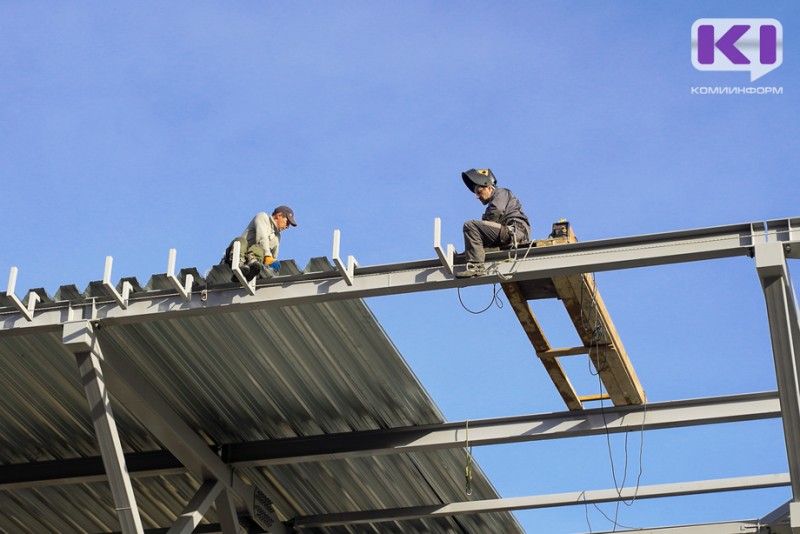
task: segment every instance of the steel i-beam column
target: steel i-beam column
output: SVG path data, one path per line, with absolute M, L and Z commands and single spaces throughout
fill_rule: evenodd
M 764 291 L 776 370 L 793 496 L 793 501 L 790 506 L 791 524 L 794 532 L 800 532 L 800 374 L 800 323 L 798 319 L 797 305 L 786 262 L 783 243 L 776 241 L 755 244 L 756 267 Z
M 221 528 L 222 534 L 237 534 L 239 531 L 237 515 L 231 491 L 227 489 L 223 489 L 217 497 L 215 501 L 215 507 Z
M 91 416 L 97 437 L 105 470 L 107 474 L 122 532 L 126 534 L 131 533 L 143 534 L 143 527 L 134 496 L 130 478 L 126 465 L 101 366 L 102 354 L 89 320 L 64 323 L 62 340 L 66 347 L 75 354 L 89 406 Z

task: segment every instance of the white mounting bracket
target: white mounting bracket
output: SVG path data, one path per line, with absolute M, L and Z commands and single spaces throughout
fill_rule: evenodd
M 347 266 L 345 266 L 340 257 L 340 230 L 336 229 L 333 236 L 333 245 L 332 258 L 338 270 L 349 287 L 353 285 L 354 270 L 359 265 L 353 255 L 349 255 L 347 261 Z
M 176 249 L 170 248 L 169 255 L 167 273 L 167 278 L 171 284 L 179 293 L 185 302 L 189 302 L 191 298 L 191 290 L 193 282 L 193 275 L 190 274 L 186 275 L 184 285 L 181 285 L 179 279 L 175 276 L 176 254 Z
M 244 288 L 251 296 L 255 295 L 256 277 L 249 281 L 247 281 L 239 266 L 238 262 L 241 252 L 241 245 L 239 241 L 235 240 L 232 247 L 232 255 L 231 268 L 234 274 Z
M 792 532 L 796 532 L 800 531 L 800 502 L 790 502 L 789 505 L 790 527 L 792 530 Z
M 454 265 L 455 247 L 451 244 L 447 244 L 445 252 L 441 245 L 441 219 L 437 217 L 434 220 L 434 248 L 443 266 L 450 275 L 454 274 L 453 263 Z
M 14 305 L 23 315 L 29 322 L 33 320 L 33 315 L 35 306 L 40 300 L 39 295 L 34 292 L 30 292 L 27 305 L 26 307 L 15 294 L 15 289 L 18 271 L 17 267 L 12 267 L 10 273 L 9 281 L 6 296 L 12 301 Z
M 132 286 L 128 281 L 124 281 L 122 285 L 122 294 L 119 293 L 116 288 L 111 282 L 111 272 L 113 260 L 112 256 L 107 256 L 106 259 L 103 281 L 103 285 L 112 295 L 117 302 L 123 309 L 127 309 L 129 296 Z

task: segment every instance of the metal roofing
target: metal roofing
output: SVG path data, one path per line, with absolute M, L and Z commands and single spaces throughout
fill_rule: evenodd
M 444 422 L 444 417 L 364 302 L 357 299 L 282 307 L 162 318 L 156 314 L 138 322 L 103 324 L 97 333 L 102 346 L 126 357 L 141 373 L 153 389 L 211 446 L 262 440 Z M 465 496 L 465 452 L 461 449 L 444 450 L 238 469 L 252 484 L 276 498 L 275 509 L 282 521 L 299 516 L 498 498 L 498 493 L 476 465 L 471 496 Z M 100 454 L 74 356 L 63 344 L 60 331 L 35 329 L 16 335 L 0 336 L 0 356 L 4 366 L 0 378 L 0 463 L 4 466 L 28 462 L 93 457 Z M 106 532 L 119 530 L 108 482 L 95 482 L 0 490 L 0 530 L 18 532 Z M 185 472 L 133 478 L 134 492 L 145 528 L 170 526 L 201 482 Z M 522 532 L 512 514 L 502 512 L 315 529 L 311 532 Z M 159 451 L 163 448 L 122 403 L 116 402 L 111 388 L 113 410 L 125 452 Z M 100 282 L 92 282 L 84 293 L 63 285 L 52 299 L 42 290 L 35 290 L 44 305 L 65 301 L 82 304 L 94 297 L 107 297 Z M 222 265 L 203 278 L 192 268 L 196 285 L 208 288 L 228 284 L 231 271 Z M 135 293 L 157 292 L 169 286 L 159 274 L 143 287 L 130 278 Z M 329 260 L 313 259 L 304 272 L 331 272 Z M 283 262 L 282 275 L 303 276 L 291 262 Z M 217 521 L 212 507 L 205 520 Z M 0 294 L 0 306 L 9 306 L 8 299 Z

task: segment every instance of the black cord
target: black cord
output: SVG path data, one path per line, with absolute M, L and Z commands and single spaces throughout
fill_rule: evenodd
M 585 490 L 582 494 L 584 503 L 585 512 L 585 516 L 589 531 L 590 534 L 592 533 L 592 529 L 589 517 L 589 512 L 588 505 L 586 502 Z
M 614 531 L 616 531 L 616 526 L 626 529 L 633 530 L 637 530 L 641 527 L 632 527 L 620 524 L 616 520 L 612 520 L 596 503 L 592 503 L 595 508 L 610 522 L 614 523 L 615 526 Z
M 493 284 L 492 298 L 489 303 L 484 309 L 477 311 L 472 310 L 467 307 L 464 303 L 461 294 L 460 289 L 462 288 L 457 288 L 458 298 L 461 305 L 465 310 L 472 314 L 476 315 L 481 314 L 489 310 L 493 304 L 497 306 L 498 309 L 502 309 L 504 304 L 498 297 L 499 292 L 501 288 L 497 288 L 497 284 Z
M 598 364 L 596 373 L 591 370 L 593 366 L 589 365 L 589 371 L 592 376 L 597 376 L 599 385 L 601 414 L 603 419 L 612 476 L 615 490 L 619 498 L 616 502 L 614 519 L 609 518 L 595 503 L 595 508 L 614 525 L 612 531 L 616 532 L 618 526 L 629 529 L 634 527 L 623 526 L 618 522 L 620 506 L 620 502 L 630 507 L 636 501 L 643 471 L 643 454 L 644 428 L 646 420 L 647 403 L 645 401 L 642 425 L 640 432 L 639 471 L 633 497 L 629 502 L 622 497 L 622 492 L 627 481 L 627 474 L 629 454 L 628 447 L 629 432 L 625 432 L 624 443 L 625 460 L 623 470 L 622 484 L 618 484 L 612 450 L 610 432 L 608 426 L 603 399 L 603 384 L 600 376 L 608 361 L 604 347 L 601 361 L 600 346 L 599 341 L 603 336 L 605 328 L 598 318 L 598 312 L 596 300 L 596 293 L 597 289 L 595 273 L 591 273 L 591 278 L 593 285 L 591 297 L 591 305 L 594 318 L 593 324 L 590 317 L 584 318 L 583 305 L 584 284 L 581 283 L 580 303 L 581 313 L 581 324 L 584 331 L 591 331 L 592 335 L 590 343 L 590 354 L 594 351 Z M 588 508 L 587 510 L 587 524 L 588 522 Z

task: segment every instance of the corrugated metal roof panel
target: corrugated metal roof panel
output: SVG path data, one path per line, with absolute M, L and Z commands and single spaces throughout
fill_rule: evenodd
M 185 422 L 211 445 L 444 422 L 442 415 L 363 301 L 348 300 L 264 310 L 231 312 L 104 325 L 97 331 L 102 347 L 128 359 Z M 464 453 L 461 449 L 241 469 L 248 479 L 269 494 L 281 496 L 275 506 L 284 520 L 295 516 L 464 501 Z M 5 370 L 0 376 L 0 387 L 7 393 L 0 398 L 0 428 L 4 429 L 0 460 L 3 464 L 97 456 L 99 452 L 73 355 L 64 346 L 58 334 L 41 332 L 0 338 L 0 354 Z M 0 491 L 0 524 L 15 530 L 97 532 L 119 529 L 106 482 Z M 134 479 L 134 491 L 146 527 L 168 526 L 200 484 L 186 474 Z M 520 532 L 521 528 L 510 513 L 489 514 L 317 529 L 321 532 Z M 125 452 L 159 451 L 160 445 L 119 402 L 113 405 Z M 491 499 L 499 496 L 476 465 L 471 499 Z M 80 298 L 70 286 L 62 286 L 56 296 L 72 299 Z M 323 271 L 332 269 L 327 261 L 315 260 L 306 270 Z M 161 285 L 154 276 L 145 289 L 135 283 L 136 291 L 159 291 Z M 106 290 L 92 283 L 82 297 Z M 287 274 L 301 275 L 293 263 L 284 262 Z M 207 519 L 216 520 L 212 510 Z

